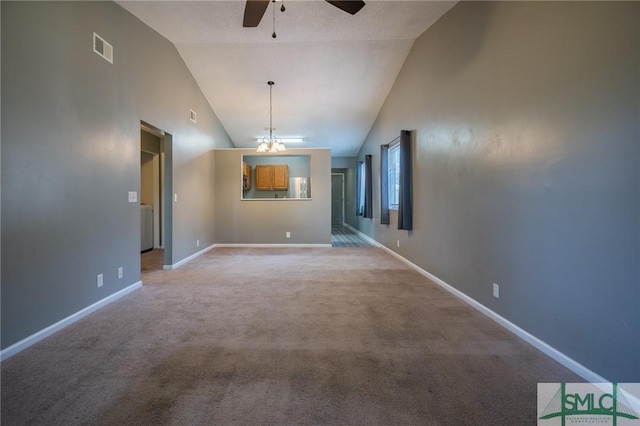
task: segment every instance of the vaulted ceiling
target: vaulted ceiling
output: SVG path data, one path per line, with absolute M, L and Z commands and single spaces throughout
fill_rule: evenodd
M 273 125 L 277 137 L 300 137 L 305 141 L 288 147 L 330 147 L 333 156 L 355 156 L 364 141 L 416 38 L 455 5 L 456 1 L 367 1 L 363 9 L 355 15 L 351 15 L 322 0 L 285 0 L 286 12 L 280 12 L 281 0 L 269 6 L 259 26 L 255 28 L 243 28 L 244 0 L 227 1 L 118 1 L 121 5 L 174 44 L 199 85 L 209 103 L 237 147 L 257 147 L 257 138 L 268 135 L 269 119 L 269 80 L 273 80 Z M 277 38 L 272 38 L 274 13 Z

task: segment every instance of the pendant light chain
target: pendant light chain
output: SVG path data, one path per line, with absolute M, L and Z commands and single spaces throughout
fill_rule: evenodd
M 272 38 L 276 38 L 277 37 L 275 28 L 276 28 L 275 20 L 276 10 L 276 0 L 272 0 L 273 5 L 272 9 L 272 15 L 273 27 Z M 286 9 L 284 5 L 284 0 L 282 0 L 282 4 L 280 10 L 283 13 Z
M 286 147 L 281 140 L 273 137 L 273 131 L 275 130 L 273 127 L 273 116 L 272 93 L 272 88 L 275 83 L 272 81 L 268 81 L 268 85 L 270 86 L 270 90 L 269 105 L 270 103 L 269 114 L 270 118 L 269 125 L 269 138 L 263 138 L 258 147 L 257 152 L 273 152 L 286 151 Z
M 277 37 L 275 29 L 275 0 L 272 0 L 273 6 L 273 25 L 273 29 L 272 38 L 274 38 L 275 39 Z

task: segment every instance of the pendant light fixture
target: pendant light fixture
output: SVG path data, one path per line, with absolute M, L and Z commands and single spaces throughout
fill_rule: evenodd
M 272 81 L 267 81 L 270 89 L 270 116 L 269 137 L 264 137 L 259 144 L 257 151 L 262 153 L 265 152 L 279 152 L 286 151 L 286 147 L 281 140 L 273 137 L 273 132 L 275 129 L 272 124 L 272 88 L 275 83 Z

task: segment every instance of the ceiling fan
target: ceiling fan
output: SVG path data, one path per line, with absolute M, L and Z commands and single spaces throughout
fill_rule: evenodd
M 276 0 L 246 0 L 243 23 L 243 27 L 257 27 L 261 20 L 270 2 Z M 365 5 L 364 1 L 354 1 L 346 0 L 342 1 L 336 0 L 324 0 L 336 7 L 352 15 L 356 14 Z

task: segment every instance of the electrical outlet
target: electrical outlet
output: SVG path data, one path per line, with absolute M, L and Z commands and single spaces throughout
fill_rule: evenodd
M 397 247 L 400 247 L 400 242 L 398 238 L 397 243 Z
M 198 240 L 196 240 L 196 247 L 199 247 L 200 245 L 200 241 Z
M 499 298 L 499 285 L 495 283 L 493 283 L 493 295 L 495 298 Z
M 98 274 L 97 277 L 97 287 L 102 287 L 103 285 L 103 274 Z
M 291 234 L 288 230 L 286 233 L 286 238 L 291 238 Z
M 176 202 L 177 204 L 178 200 L 178 195 L 176 192 L 174 195 L 174 202 Z
M 119 267 L 118 270 L 118 279 L 122 279 L 123 277 L 123 267 Z

